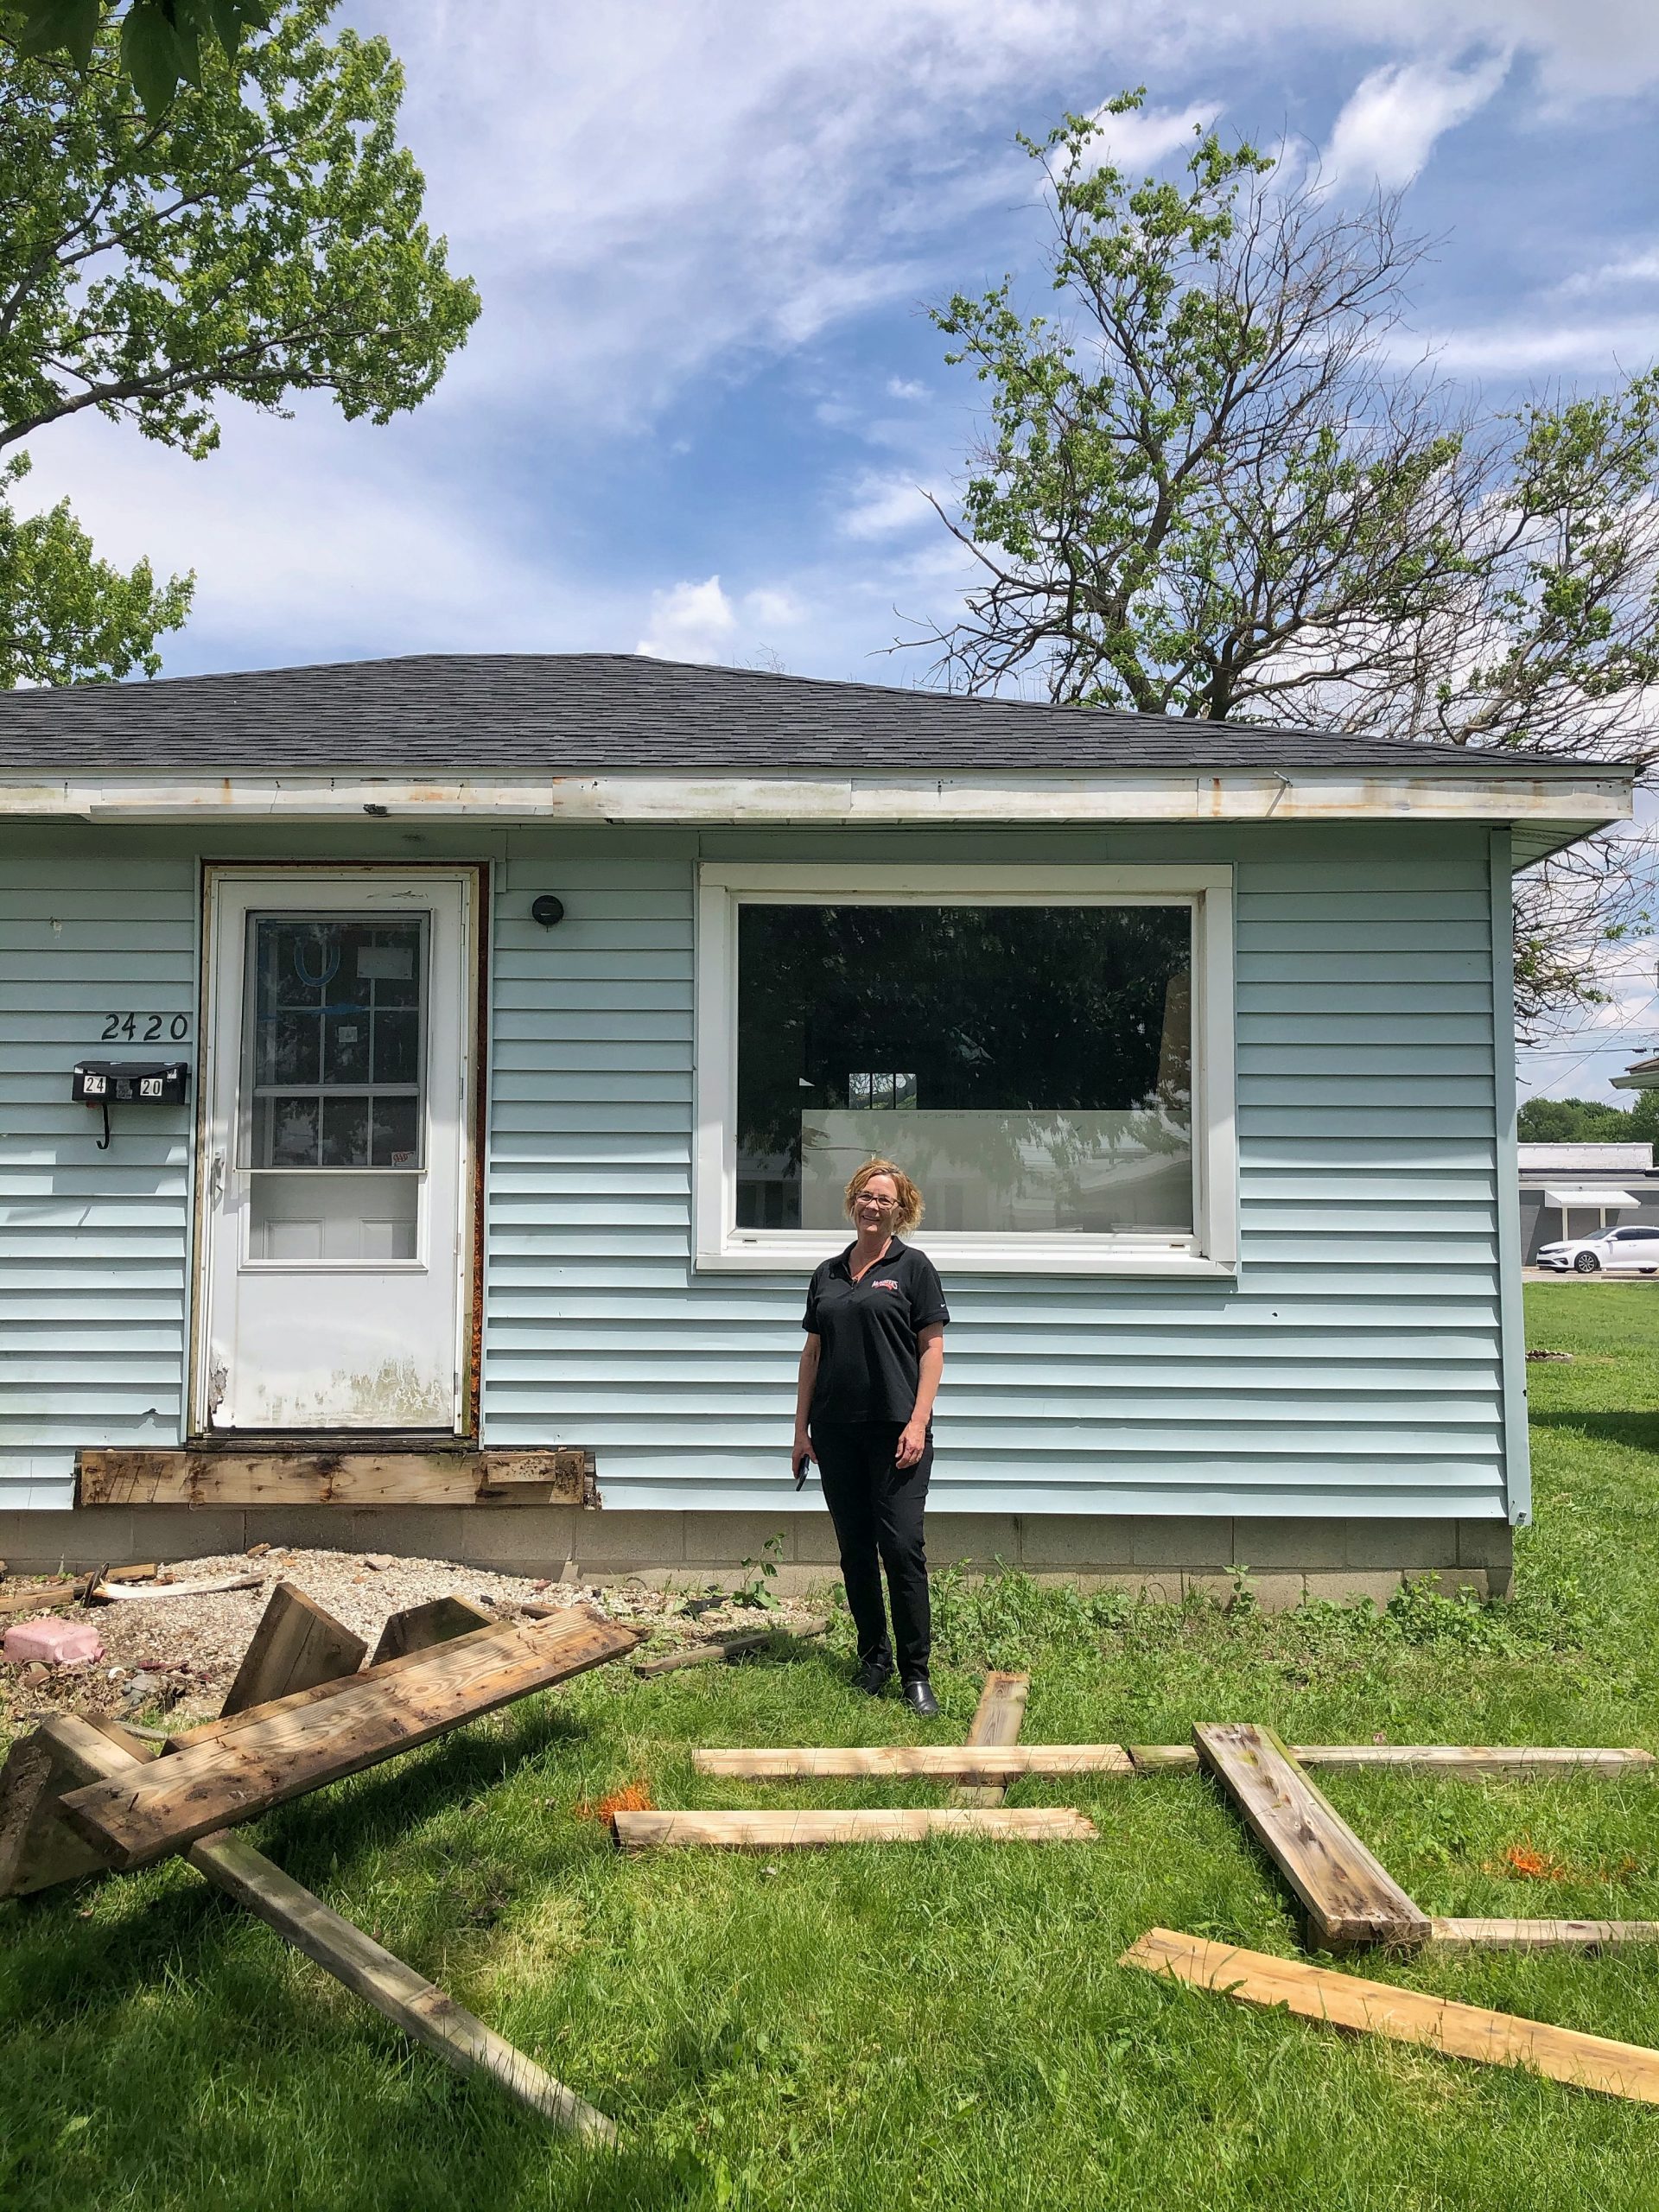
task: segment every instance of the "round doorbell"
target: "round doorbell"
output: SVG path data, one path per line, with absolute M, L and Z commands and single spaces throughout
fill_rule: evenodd
M 540 894 L 533 900 L 531 909 L 531 917 L 541 926 L 550 928 L 556 925 L 563 919 L 565 910 L 562 900 L 553 894 Z

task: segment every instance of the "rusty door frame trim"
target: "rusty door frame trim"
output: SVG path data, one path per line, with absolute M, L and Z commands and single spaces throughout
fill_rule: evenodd
M 341 874 L 446 873 L 467 876 L 474 938 L 474 957 L 465 964 L 466 1039 L 474 1088 L 472 1111 L 462 1128 L 469 1149 L 473 1193 L 458 1260 L 461 1306 L 457 1347 L 461 1389 L 458 1427 L 453 1430 L 421 1432 L 427 1438 L 442 1437 L 454 1448 L 476 1445 L 479 1434 L 482 1311 L 480 1270 L 484 1246 L 485 1147 L 487 1128 L 487 1047 L 488 966 L 493 942 L 493 863 L 488 858 L 280 860 L 235 855 L 223 858 L 198 856 L 196 920 L 197 992 L 194 1164 L 186 1313 L 188 1341 L 181 1436 L 187 1445 L 220 1440 L 207 1421 L 204 1402 L 207 1301 L 204 1294 L 209 1184 L 208 1004 L 213 965 L 213 893 L 217 878 L 233 874 L 302 874 L 321 877 Z M 310 1432 L 297 1429 L 282 1433 L 300 1451 Z M 465 1189 L 468 1162 L 463 1161 L 461 1182 Z M 265 1433 L 244 1432 L 249 1442 Z

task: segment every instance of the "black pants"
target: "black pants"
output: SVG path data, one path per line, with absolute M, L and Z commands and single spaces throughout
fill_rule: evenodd
M 814 1421 L 810 1429 L 824 1495 L 838 1537 L 841 1568 L 863 1663 L 893 1666 L 895 1646 L 900 1678 L 908 1681 L 928 1675 L 931 1643 L 931 1615 L 922 1522 L 933 1456 L 931 1430 L 920 1461 L 906 1470 L 895 1467 L 895 1453 L 902 1423 L 825 1423 Z M 890 1645 L 881 1588 L 881 1567 L 885 1566 L 894 1638 Z

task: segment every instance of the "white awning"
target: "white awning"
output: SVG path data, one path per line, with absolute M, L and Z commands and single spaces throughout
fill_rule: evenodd
M 1543 1193 L 1544 1203 L 1549 1206 L 1575 1209 L 1600 1209 L 1636 1208 L 1642 1202 L 1627 1192 L 1614 1188 L 1602 1189 L 1572 1187 L 1568 1188 L 1546 1188 Z

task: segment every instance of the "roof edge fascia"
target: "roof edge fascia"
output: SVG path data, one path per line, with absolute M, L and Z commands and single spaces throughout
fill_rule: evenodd
M 1408 774 L 1391 769 L 1109 770 L 1079 773 L 935 772 L 812 775 L 792 772 L 696 774 L 623 772 L 589 776 L 486 772 L 469 777 L 368 775 L 355 770 L 230 775 L 163 770 L 60 775 L 0 772 L 0 815 L 145 822 L 211 819 L 339 820 L 367 811 L 434 818 L 500 818 L 672 824 L 755 823 L 890 823 L 1316 821 L 1412 818 L 1534 823 L 1575 836 L 1631 817 L 1634 772 L 1602 764 L 1541 762 L 1475 770 L 1437 760 Z

